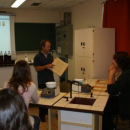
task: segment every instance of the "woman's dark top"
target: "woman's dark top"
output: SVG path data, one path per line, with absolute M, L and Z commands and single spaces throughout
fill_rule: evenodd
M 122 120 L 129 119 L 130 119 L 130 69 L 128 70 L 123 71 L 121 75 L 120 75 L 118 79 L 114 84 L 110 84 L 107 86 L 108 92 L 110 95 L 114 95 L 119 94 L 119 112 L 122 119 Z

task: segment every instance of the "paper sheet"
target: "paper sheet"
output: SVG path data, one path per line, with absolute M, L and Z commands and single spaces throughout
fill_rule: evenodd
M 67 68 L 68 66 L 68 64 L 58 58 L 55 58 L 55 59 L 52 64 L 54 65 L 52 69 L 49 70 L 51 70 L 59 76 L 61 76 Z

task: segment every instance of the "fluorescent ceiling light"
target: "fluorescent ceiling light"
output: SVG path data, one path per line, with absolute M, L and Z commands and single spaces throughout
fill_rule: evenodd
M 16 0 L 12 5 L 11 7 L 14 8 L 18 8 L 22 3 L 26 1 L 27 0 Z

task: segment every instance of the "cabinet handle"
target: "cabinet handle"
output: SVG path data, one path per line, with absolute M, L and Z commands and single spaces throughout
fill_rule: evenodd
M 81 70 L 82 72 L 82 68 L 81 66 Z
M 85 72 L 85 68 L 82 68 L 81 66 L 81 71 Z
M 81 45 L 82 47 L 82 43 L 81 41 Z
M 83 42 L 83 48 L 85 48 L 85 42 Z

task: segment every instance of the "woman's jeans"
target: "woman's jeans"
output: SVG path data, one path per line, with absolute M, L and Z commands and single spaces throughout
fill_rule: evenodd
M 34 130 L 39 130 L 40 122 L 40 121 L 39 117 L 32 115 L 31 115 L 34 119 Z

